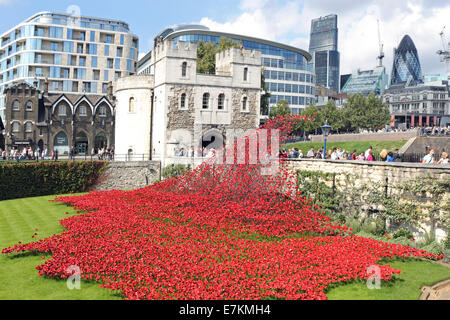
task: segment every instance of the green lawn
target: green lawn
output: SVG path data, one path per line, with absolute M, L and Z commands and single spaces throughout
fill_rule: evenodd
M 346 151 L 352 152 L 356 149 L 359 153 L 364 152 L 371 146 L 374 148 L 374 155 L 377 156 L 380 154 L 383 149 L 394 152 L 397 149 L 401 149 L 405 145 L 407 141 L 406 140 L 402 141 L 363 141 L 341 142 L 333 142 L 327 143 L 327 150 L 335 148 L 341 148 Z M 323 148 L 323 143 L 319 142 L 317 143 L 299 143 L 286 145 L 283 147 L 288 149 L 297 148 L 303 151 L 304 155 L 308 152 L 311 147 L 314 147 L 316 151 L 320 148 Z
M 81 290 L 69 290 L 65 281 L 44 278 L 39 276 L 36 267 L 43 263 L 42 254 L 37 256 L 28 254 L 29 255 L 0 255 L 0 300 L 86 300 L 101 300 L 122 299 L 108 290 L 99 288 L 97 283 L 81 282 Z M 43 197 L 5 201 L 0 201 L 0 251 L 6 247 L 14 245 L 20 241 L 26 243 L 45 238 L 63 232 L 63 227 L 59 224 L 59 220 L 75 215 L 77 212 L 63 204 L 48 201 L 56 196 Z M 38 233 L 38 238 L 31 239 L 34 232 Z M 71 213 L 66 216 L 66 212 Z M 46 255 L 46 259 L 51 257 Z
M 389 263 L 392 267 L 403 271 L 401 274 L 396 276 L 398 279 L 392 282 L 386 283 L 382 283 L 380 290 L 369 290 L 366 283 L 354 283 L 341 286 L 329 290 L 327 294 L 330 300 L 419 300 L 422 286 L 431 286 L 439 282 L 450 278 L 450 268 L 444 266 L 436 263 L 421 261 L 413 261 L 405 262 L 396 261 Z
M 38 276 L 38 272 L 34 269 L 43 262 L 41 254 L 36 256 L 31 254 L 21 255 L 0 255 L 0 300 L 10 299 L 16 300 L 112 300 L 122 299 L 121 297 L 105 289 L 99 288 L 97 283 L 82 281 L 81 290 L 68 290 L 65 281 L 50 279 Z M 56 196 L 43 197 L 4 201 L 0 202 L 0 249 L 17 244 L 20 241 L 24 243 L 46 238 L 64 231 L 58 221 L 76 214 L 76 211 L 61 203 L 48 202 Z M 432 285 L 440 281 L 450 278 L 450 268 L 445 267 L 434 263 L 422 261 L 411 261 L 409 262 L 394 262 L 390 264 L 394 267 L 404 271 L 396 282 L 383 285 L 380 291 L 371 291 L 362 283 L 355 283 L 331 289 L 328 294 L 331 299 L 343 300 L 348 299 L 368 299 L 415 300 L 419 298 L 421 286 Z M 37 228 L 38 238 L 31 238 Z M 46 259 L 51 257 L 46 255 Z

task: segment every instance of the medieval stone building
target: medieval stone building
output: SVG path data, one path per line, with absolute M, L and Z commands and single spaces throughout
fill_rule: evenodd
M 217 149 L 222 148 L 231 132 L 235 135 L 259 127 L 261 80 L 261 52 L 239 48 L 231 48 L 216 55 L 216 75 L 197 74 L 197 44 L 178 41 L 176 45 L 171 41 L 163 41 L 152 51 L 151 74 L 131 76 L 118 79 L 114 88 L 116 100 L 116 154 L 129 155 L 125 158 L 138 160 L 147 159 L 161 160 L 165 164 L 176 162 L 177 150 L 199 149 L 206 147 Z
M 57 149 L 60 155 L 67 154 L 72 147 L 77 155 L 90 155 L 92 149 L 108 148 L 114 146 L 114 109 L 111 87 L 109 96 L 76 94 L 48 94 L 48 82 L 44 82 L 44 91 L 37 90 L 37 82 L 34 87 L 26 83 L 13 84 L 5 89 L 6 105 L 4 124 L 4 147 L 9 150 L 14 149 L 21 149 L 29 146 L 33 149 L 39 149 L 43 151 L 46 147 L 50 152 Z

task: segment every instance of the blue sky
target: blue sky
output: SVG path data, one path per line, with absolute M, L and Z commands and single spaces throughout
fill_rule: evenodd
M 333 13 L 339 16 L 339 50 L 341 54 L 341 74 L 350 73 L 359 69 L 372 69 L 377 63 L 376 58 L 379 54 L 379 46 L 377 20 L 380 20 L 382 40 L 386 56 L 385 64 L 389 73 L 392 65 L 393 51 L 405 34 L 409 34 L 416 44 L 424 74 L 445 73 L 445 67 L 440 61 L 435 51 L 443 48 L 439 33 L 446 24 L 447 38 L 450 39 L 450 1 L 446 0 L 267 0 L 167 0 L 163 1 L 147 0 L 112 0 L 108 1 L 102 0 L 0 0 L 0 33 L 4 32 L 35 13 L 41 11 L 65 12 L 69 6 L 76 5 L 80 7 L 82 15 L 122 20 L 130 24 L 132 32 L 139 36 L 141 55 L 146 53 L 151 49 L 153 36 L 167 26 L 183 23 L 201 23 L 213 30 L 241 34 L 274 40 L 308 50 L 311 19 Z
M 200 21 L 204 16 L 219 21 L 226 19 L 239 12 L 238 4 L 240 0 L 186 0 L 182 1 L 176 0 L 155 1 L 135 0 L 122 1 L 112 0 L 111 1 L 87 0 L 78 1 L 70 0 L 41 0 L 37 1 L 31 0 L 0 0 L 0 34 L 39 11 L 45 11 L 66 12 L 67 8 L 72 5 L 76 5 L 80 7 L 82 15 L 115 19 L 124 21 L 130 24 L 131 30 L 141 38 L 141 51 L 147 51 L 151 49 L 151 37 L 160 31 L 166 26 L 186 22 Z M 19 11 L 16 4 L 20 4 L 20 9 Z

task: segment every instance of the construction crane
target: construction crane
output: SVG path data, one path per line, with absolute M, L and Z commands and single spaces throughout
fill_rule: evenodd
M 384 44 L 382 42 L 381 37 L 380 26 L 380 22 L 381 21 L 377 20 L 378 26 L 378 34 L 379 44 L 380 54 L 377 58 L 379 61 L 379 66 L 382 67 L 383 65 L 383 59 L 385 58 L 384 49 Z
M 445 31 L 445 27 L 444 27 L 440 34 L 441 39 L 443 47 L 443 50 L 439 50 L 437 53 L 441 58 L 441 62 L 445 63 L 446 65 L 446 70 L 448 79 L 450 79 L 450 51 L 449 46 L 450 48 L 450 43 L 446 40 Z

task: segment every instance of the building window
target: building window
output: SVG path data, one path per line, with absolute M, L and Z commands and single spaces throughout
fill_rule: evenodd
M 225 95 L 224 94 L 220 94 L 218 98 L 218 110 L 224 110 Z
M 210 95 L 209 93 L 205 93 L 203 96 L 203 100 L 202 107 L 204 109 L 209 109 L 209 103 Z
M 244 68 L 244 70 L 243 81 L 246 82 L 248 81 L 248 68 Z
M 106 111 L 106 107 L 105 106 L 101 106 L 99 109 L 99 113 L 100 117 L 106 117 L 107 115 Z
M 25 125 L 25 132 L 32 132 L 32 124 L 31 122 L 27 122 Z
M 247 103 L 248 105 L 248 99 L 247 97 L 243 97 L 242 102 L 242 110 L 243 112 L 247 112 L 248 111 L 247 107 L 248 107 Z
M 180 109 L 186 109 L 186 95 L 184 92 L 181 96 L 180 107 Z
M 20 127 L 18 122 L 14 122 L 12 125 L 12 131 L 15 133 L 20 132 Z
M 28 101 L 26 104 L 26 111 L 32 111 L 33 108 L 32 107 L 33 105 L 31 101 Z
M 183 62 L 182 67 L 182 77 L 186 77 L 187 73 L 187 62 Z
M 86 117 L 87 115 L 87 107 L 85 106 L 80 106 L 80 110 L 79 115 L 82 117 Z
M 19 110 L 19 101 L 17 100 L 16 99 L 13 103 L 12 107 L 14 108 L 12 109 L 16 111 Z
M 135 107 L 135 100 L 132 96 L 132 98 L 130 98 L 129 103 L 129 113 L 134 113 Z
M 66 116 L 67 114 L 66 106 L 64 105 L 60 105 L 58 109 L 58 115 L 61 116 Z

